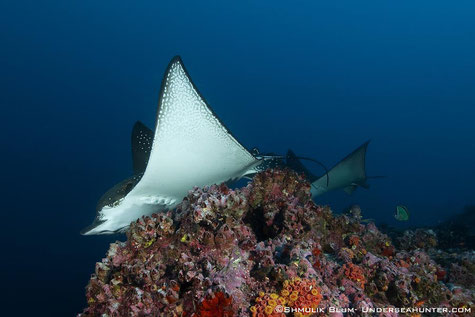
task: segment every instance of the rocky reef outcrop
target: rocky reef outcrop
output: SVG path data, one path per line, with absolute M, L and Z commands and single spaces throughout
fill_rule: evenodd
M 431 232 L 413 234 L 394 242 L 372 223 L 362 223 L 359 210 L 352 210 L 348 214 L 334 215 L 329 207 L 318 206 L 311 200 L 309 183 L 293 171 L 273 169 L 258 173 L 246 187 L 233 190 L 224 185 L 193 189 L 175 211 L 142 218 L 131 224 L 126 241 L 113 243 L 104 259 L 98 263 L 86 289 L 87 307 L 79 316 L 265 316 L 362 315 L 367 313 L 391 316 L 398 315 L 397 311 L 387 309 L 412 308 L 408 316 L 424 315 L 423 308 L 439 308 L 447 311 L 444 315 L 468 315 L 475 310 L 474 257 L 470 251 L 452 262 L 435 261 L 446 256 L 435 250 L 436 238 Z

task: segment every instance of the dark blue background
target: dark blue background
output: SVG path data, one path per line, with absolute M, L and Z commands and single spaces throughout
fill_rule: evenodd
M 169 1 L 17 1 L 0 2 L 0 87 L 2 168 L 2 290 L 2 308 L 23 315 L 69 316 L 81 311 L 85 305 L 84 288 L 96 262 L 104 256 L 109 242 L 122 237 L 82 237 L 78 231 L 93 220 L 97 200 L 106 189 L 131 173 L 129 134 L 133 123 L 138 119 L 153 127 L 161 79 L 165 68 L 172 56 L 180 54 L 195 82 L 221 119 L 246 146 L 282 153 L 290 146 L 300 155 L 312 156 L 331 166 L 367 139 L 372 138 L 368 153 L 367 172 L 373 175 L 388 175 L 386 180 L 373 180 L 371 190 L 359 190 L 352 196 L 336 193 L 321 197 L 320 203 L 329 203 L 337 212 L 352 203 L 360 203 L 365 216 L 395 225 L 393 214 L 396 203 L 406 204 L 411 212 L 411 225 L 434 224 L 461 210 L 464 205 L 475 202 L 475 125 L 475 2 L 471 1 L 328 1 Z

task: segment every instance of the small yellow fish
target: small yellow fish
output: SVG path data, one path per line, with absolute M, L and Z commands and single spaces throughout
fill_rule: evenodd
M 189 234 L 184 234 L 182 238 L 181 237 L 181 242 L 186 243 L 188 243 L 190 239 L 188 235 Z

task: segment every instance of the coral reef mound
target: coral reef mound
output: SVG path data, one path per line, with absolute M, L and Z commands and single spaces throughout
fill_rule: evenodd
M 86 290 L 88 307 L 78 316 L 296 316 L 328 315 L 330 309 L 336 310 L 335 316 L 348 312 L 352 315 L 359 315 L 372 309 L 406 307 L 419 309 L 424 307 L 459 308 L 458 315 L 474 307 L 474 285 L 459 285 L 446 283 L 451 267 L 440 266 L 425 249 L 405 247 L 396 248 L 390 238 L 379 231 L 373 223 L 363 224 L 359 208 L 353 208 L 349 214 L 334 215 L 329 208 L 315 205 L 310 196 L 310 186 L 303 177 L 290 170 L 267 170 L 256 175 L 251 183 L 244 188 L 233 190 L 224 185 L 193 189 L 175 210 L 142 218 L 131 224 L 126 241 L 113 243 L 104 259 L 97 264 Z M 474 273 L 473 255 L 457 273 L 459 281 L 467 281 Z M 281 307 L 293 309 L 293 313 L 283 314 Z

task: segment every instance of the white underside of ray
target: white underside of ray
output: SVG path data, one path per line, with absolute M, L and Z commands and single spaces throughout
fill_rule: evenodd
M 101 219 L 106 221 L 98 226 L 97 230 L 108 230 L 113 231 L 128 225 L 141 216 L 162 210 L 171 208 L 178 204 L 194 186 L 204 186 L 241 178 L 259 164 L 258 160 L 253 156 L 229 133 L 212 112 L 196 90 L 179 60 L 169 66 L 163 86 L 153 143 L 149 160 L 142 179 L 123 200 L 118 206 L 103 210 Z
M 365 150 L 360 150 L 339 163 L 328 172 L 328 187 L 327 184 L 327 179 L 326 175 L 322 176 L 312 183 L 311 192 L 313 197 L 320 195 L 328 191 L 339 189 L 358 184 L 366 179 L 365 170 L 365 158 L 364 160 Z

